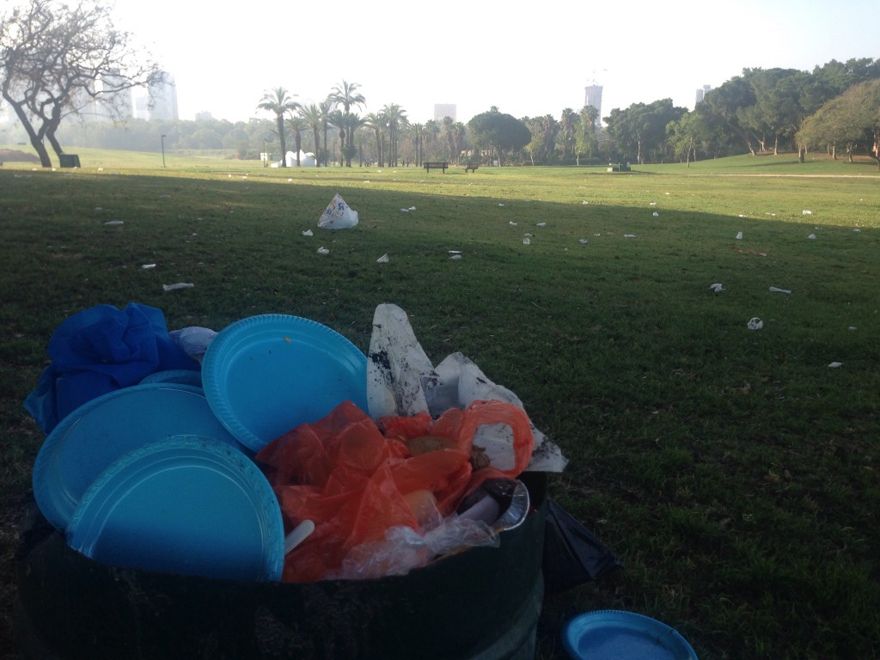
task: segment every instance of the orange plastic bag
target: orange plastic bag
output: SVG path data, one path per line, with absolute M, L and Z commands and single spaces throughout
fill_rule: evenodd
M 318 423 L 301 425 L 266 446 L 256 457 L 278 495 L 287 531 L 306 519 L 315 522 L 314 534 L 285 557 L 284 582 L 315 582 L 339 567 L 350 551 L 358 545 L 382 539 L 389 528 L 402 525 L 421 531 L 420 520 L 424 520 L 424 505 L 436 501 L 436 509 L 443 517 L 453 512 L 462 498 L 488 478 L 517 476 L 529 462 L 534 442 L 526 413 L 510 403 L 477 401 L 465 410 L 450 409 L 434 422 L 426 413 L 412 417 L 391 417 L 380 420 L 385 435 L 371 419 L 351 402 L 344 402 Z M 513 429 L 515 467 L 504 471 L 489 467 L 473 471 L 470 461 L 473 437 L 480 425 L 504 423 Z M 440 447 L 414 455 L 406 443 L 429 435 Z

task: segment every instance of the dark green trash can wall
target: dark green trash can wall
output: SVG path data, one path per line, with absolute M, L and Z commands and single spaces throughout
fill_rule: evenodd
M 16 617 L 20 651 L 30 658 L 162 658 L 323 658 L 330 659 L 363 658 L 458 659 L 532 658 L 544 591 L 542 575 L 546 478 L 527 479 L 534 509 L 520 527 L 502 533 L 500 548 L 476 548 L 441 560 L 405 576 L 363 581 L 327 581 L 310 584 L 245 583 L 158 574 L 103 566 L 67 548 L 63 536 L 44 523 L 33 526 L 24 539 L 17 562 L 18 599 Z
M 59 157 L 59 161 L 60 167 L 65 168 L 77 168 L 81 167 L 80 162 L 79 156 L 75 154 L 61 154 Z

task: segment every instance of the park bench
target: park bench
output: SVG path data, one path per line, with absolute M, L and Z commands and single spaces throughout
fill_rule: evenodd
M 469 170 L 475 173 L 476 169 L 478 169 L 479 165 L 479 163 L 467 163 L 465 167 L 466 174 Z
M 444 161 L 439 161 L 435 162 L 431 161 L 429 162 L 424 162 L 423 165 L 428 172 L 432 169 L 442 169 L 444 175 L 448 166 L 448 162 Z

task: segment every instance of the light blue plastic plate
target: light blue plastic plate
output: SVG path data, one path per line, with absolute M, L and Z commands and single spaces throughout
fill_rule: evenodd
M 172 435 L 193 434 L 213 438 L 234 447 L 239 446 L 212 412 L 200 388 L 174 383 L 149 383 L 120 389 L 97 398 L 76 409 L 60 422 L 47 437 L 38 453 L 33 472 L 33 491 L 39 508 L 50 523 L 62 531 L 66 528 L 81 497 L 99 474 L 118 458 L 143 445 L 162 440 Z
M 366 411 L 366 356 L 346 338 L 328 327 L 311 320 L 288 315 L 268 314 L 243 319 L 223 329 L 212 342 L 203 361 L 202 376 L 205 395 L 216 416 L 241 443 L 256 452 L 267 444 L 300 424 L 318 421 L 340 403 L 348 399 Z
M 194 370 L 184 370 L 169 370 L 161 371 L 150 374 L 141 380 L 141 384 L 150 383 L 175 383 L 195 386 L 201 388 L 202 385 L 201 372 Z
M 655 619 L 634 612 L 611 610 L 599 610 L 578 615 L 568 622 L 563 631 L 564 646 L 571 657 L 578 660 L 697 660 L 697 656 L 690 644 L 673 628 Z
M 101 563 L 158 572 L 250 581 L 276 581 L 280 579 L 284 557 L 284 538 L 282 518 L 278 502 L 268 482 L 256 465 L 235 448 L 212 439 L 195 436 L 176 436 L 134 450 L 116 461 L 99 476 L 84 495 L 69 525 L 67 536 L 70 547 Z

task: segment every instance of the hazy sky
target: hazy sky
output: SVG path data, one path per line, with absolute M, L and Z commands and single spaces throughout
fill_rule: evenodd
M 412 122 L 432 119 L 434 103 L 456 103 L 459 122 L 494 106 L 517 117 L 550 114 L 558 117 L 564 107 L 579 110 L 584 104 L 584 87 L 594 79 L 604 86 L 602 116 L 613 108 L 670 97 L 676 105 L 693 107 L 696 88 L 706 84 L 716 87 L 748 67 L 811 69 L 830 60 L 878 56 L 873 27 L 880 23 L 880 0 L 620 0 L 547 0 L 515 2 L 511 0 L 360 0 L 252 0 L 246 3 L 199 0 L 116 0 L 117 25 L 133 32 L 177 82 L 180 119 L 191 119 L 201 110 L 231 121 L 262 115 L 254 108 L 265 90 L 282 85 L 306 102 L 318 102 L 342 79 L 359 83 L 370 113 L 392 102 L 403 107 Z

